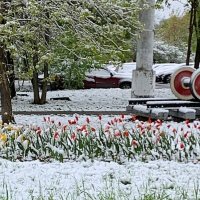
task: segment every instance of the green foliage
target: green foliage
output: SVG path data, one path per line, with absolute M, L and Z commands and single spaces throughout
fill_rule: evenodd
M 98 67 L 101 63 L 105 63 L 111 60 L 118 61 L 123 61 L 131 57 L 131 42 L 136 36 L 135 32 L 141 27 L 137 21 L 138 7 L 137 3 L 133 1 L 118 1 L 114 0 L 110 1 L 88 1 L 86 0 L 78 2 L 72 1 L 62 1 L 58 0 L 52 1 L 48 0 L 44 1 L 31 0 L 23 3 L 19 0 L 12 0 L 3 16 L 6 20 L 6 24 L 0 27 L 1 36 L 0 39 L 6 45 L 6 49 L 10 51 L 15 62 L 16 69 L 20 75 L 23 71 L 23 76 L 30 76 L 33 71 L 42 72 L 45 62 L 51 67 L 50 72 L 54 74 L 54 71 L 65 72 L 68 80 L 74 79 L 78 82 L 83 79 L 84 72 L 89 68 L 94 66 Z
M 159 40 L 160 39 L 170 45 L 175 46 L 181 49 L 186 49 L 187 44 L 188 40 L 188 36 L 189 16 L 190 18 L 189 13 L 187 13 L 182 16 L 173 15 L 168 19 L 162 20 L 158 26 L 156 28 L 156 36 Z

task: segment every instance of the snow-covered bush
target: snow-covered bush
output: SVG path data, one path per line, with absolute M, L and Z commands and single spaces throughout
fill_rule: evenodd
M 180 49 L 177 47 L 170 45 L 166 44 L 165 42 L 161 41 L 157 40 L 159 41 L 155 41 L 154 46 L 154 60 L 159 63 L 181 63 L 185 62 L 186 58 L 186 49 Z

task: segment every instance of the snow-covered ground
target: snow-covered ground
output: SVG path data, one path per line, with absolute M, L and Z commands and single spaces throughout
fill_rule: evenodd
M 129 162 L 123 165 L 112 162 L 105 162 L 95 161 L 93 162 L 89 161 L 60 163 L 56 162 L 50 163 L 41 163 L 38 161 L 25 162 L 25 163 L 18 162 L 14 163 L 0 159 L 0 198 L 6 191 L 6 187 L 12 195 L 13 199 L 21 200 L 34 199 L 40 195 L 46 199 L 53 194 L 54 199 L 70 199 L 83 200 L 85 195 L 88 199 L 100 199 L 98 196 L 115 193 L 115 200 L 132 200 L 144 193 L 153 192 L 161 192 L 161 188 L 165 190 L 167 194 L 171 194 L 172 199 L 178 199 L 173 196 L 175 195 L 179 195 L 184 191 L 188 192 L 188 198 L 184 199 L 196 199 L 191 196 L 199 183 L 200 173 L 200 165 L 190 163 L 188 164 L 165 161 L 152 161 L 148 163 L 138 162 Z M 94 198 L 89 198 L 89 194 Z
M 157 192 L 161 194 L 163 192 L 170 195 L 174 199 L 188 195 L 185 199 L 195 199 L 195 194 L 200 198 L 200 163 L 180 163 L 172 161 L 161 161 L 163 160 L 145 162 L 133 161 L 127 162 L 121 165 L 113 162 L 93 161 L 69 161 L 64 163 L 60 163 L 56 161 L 51 163 L 43 163 L 38 161 L 20 162 L 11 162 L 6 160 L 0 159 L 0 199 L 8 195 L 10 199 L 14 199 L 18 200 L 37 199 L 37 197 L 48 199 L 48 197 L 54 197 L 51 199 L 99 199 L 103 197 L 108 200 L 108 195 L 114 194 L 115 199 L 124 200 L 134 199 L 144 194 Z M 131 90 L 111 89 L 92 89 L 88 90 L 68 90 L 48 92 L 48 103 L 42 106 L 32 105 L 32 92 L 18 92 L 18 94 L 26 94 L 29 96 L 19 96 L 13 100 L 13 110 L 23 111 L 38 110 L 96 110 L 124 110 L 131 95 Z M 16 115 L 15 118 L 17 123 L 27 124 L 34 123 L 42 125 L 43 116 L 29 115 Z M 155 97 L 174 98 L 169 88 L 162 88 L 158 87 L 155 92 Z M 73 117 L 68 115 L 56 116 L 49 116 L 56 121 L 62 121 L 62 123 Z M 49 100 L 52 97 L 61 97 L 68 96 L 72 101 L 59 101 Z M 95 124 L 97 120 L 97 116 L 90 116 L 91 122 Z M 103 116 L 102 120 L 105 122 L 112 116 Z M 84 121 L 87 116 L 80 116 L 80 120 Z M 22 90 L 29 90 L 27 87 Z
M 25 91 L 16 93 L 23 95 L 24 94 L 28 96 L 17 96 L 13 101 L 13 111 L 43 111 L 48 110 L 54 111 L 58 110 L 69 111 L 76 111 L 87 110 L 91 111 L 108 110 L 112 110 L 125 111 L 128 104 L 128 101 L 131 97 L 131 89 L 118 89 L 120 88 L 112 89 L 99 89 L 77 90 L 69 90 L 53 91 L 49 91 L 47 95 L 47 104 L 43 105 L 32 105 L 33 99 L 33 94 L 34 93 L 30 92 L 31 88 L 30 83 L 27 81 L 23 87 L 22 86 L 20 91 Z M 155 92 L 155 97 L 166 98 L 175 98 L 168 86 L 162 84 L 157 86 Z M 50 98 L 54 98 L 57 97 L 69 97 L 71 101 L 63 100 L 50 100 Z

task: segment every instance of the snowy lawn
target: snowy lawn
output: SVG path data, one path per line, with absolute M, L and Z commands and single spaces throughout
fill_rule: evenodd
M 97 89 L 75 90 L 48 91 L 47 96 L 47 104 L 43 105 L 32 105 L 33 99 L 33 93 L 30 91 L 31 87 L 29 82 L 25 82 L 25 85 L 22 87 L 21 85 L 21 91 L 16 93 L 23 95 L 28 95 L 26 96 L 18 96 L 12 101 L 13 105 L 13 111 L 44 111 L 46 110 L 51 111 L 55 110 L 74 111 L 88 111 L 86 110 L 93 111 L 117 110 L 121 111 L 126 110 L 126 106 L 128 105 L 128 101 L 131 97 L 131 89 L 118 89 L 120 88 L 112 89 Z M 155 91 L 155 96 L 162 98 L 175 98 L 170 89 L 168 88 L 161 88 L 161 86 L 157 85 L 157 89 Z M 71 101 L 61 100 L 49 100 L 56 97 L 69 97 Z M 162 87 L 166 87 L 164 84 Z
M 107 200 L 112 199 L 120 200 L 145 199 L 200 199 L 200 153 L 199 149 L 200 141 L 200 121 L 191 122 L 187 121 L 179 123 L 171 122 L 152 121 L 142 122 L 131 116 L 79 116 L 75 115 L 49 116 L 27 116 L 15 115 L 17 124 L 1 128 L 0 139 L 1 157 L 6 157 L 16 162 L 0 158 L 0 199 L 74 199 L 103 199 Z M 14 100 L 14 110 L 61 110 L 70 109 L 75 111 L 84 108 L 83 110 L 124 110 L 130 97 L 130 90 L 111 89 L 97 90 L 60 91 L 50 92 L 48 98 L 58 96 L 69 96 L 72 101 L 68 102 L 51 101 L 43 107 L 36 107 L 30 104 L 31 100 L 31 93 L 27 93 L 29 97 L 21 96 Z M 169 89 L 156 89 L 156 97 L 174 98 Z M 63 142 L 68 148 L 64 148 Z
M 167 199 L 168 194 L 173 200 L 176 199 L 199 199 L 199 187 L 200 168 L 199 164 L 186 163 L 179 163 L 172 161 L 151 161 L 147 163 L 141 162 L 126 162 L 123 166 L 113 162 L 96 161 L 92 162 L 89 160 L 85 162 L 83 161 L 61 163 L 57 162 L 49 163 L 42 163 L 38 161 L 26 162 L 18 162 L 14 163 L 1 159 L 0 162 L 1 167 L 0 174 L 0 196 L 7 196 L 6 192 L 8 192 L 9 199 L 15 199 L 19 200 L 36 199 L 71 199 L 75 200 L 92 199 L 112 199 L 123 200 L 144 199 L 144 196 L 154 197 L 153 199 Z M 194 198 L 196 194 L 198 198 Z
M 18 120 L 29 125 L 23 130 L 21 124 L 15 125 L 9 125 L 1 130 L 7 133 L 6 139 L 2 132 L 1 135 L 1 157 L 7 157 L 16 160 L 16 163 L 1 159 L 0 162 L 1 167 L 0 174 L 1 181 L 0 193 L 4 198 L 13 199 L 121 199 L 165 199 L 199 199 L 200 195 L 200 169 L 199 132 L 200 126 L 198 121 L 191 123 L 187 121 L 180 123 L 165 123 L 160 121 L 150 122 L 151 121 L 143 122 L 133 119 L 129 121 L 131 116 L 102 116 L 102 119 L 96 116 L 79 116 L 78 123 L 76 115 L 72 116 L 28 116 L 15 116 Z M 99 134 L 98 130 L 101 125 L 104 132 L 101 136 L 101 141 L 108 144 L 103 146 L 98 137 L 94 136 Z M 30 123 L 37 119 L 35 124 Z M 64 161 L 64 163 L 55 160 L 55 159 Z M 67 148 L 62 145 L 63 141 Z

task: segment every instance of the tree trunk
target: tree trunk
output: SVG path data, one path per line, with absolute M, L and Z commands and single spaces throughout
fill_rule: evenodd
M 45 63 L 44 66 L 44 80 L 42 84 L 42 87 L 41 96 L 40 98 L 40 93 L 38 79 L 38 74 L 37 70 L 34 70 L 33 75 L 32 81 L 34 97 L 33 103 L 36 104 L 44 104 L 46 103 L 47 87 L 48 70 L 48 63 Z M 33 63 L 34 67 L 37 65 L 38 61 L 38 57 L 37 53 L 36 53 L 33 58 Z
M 14 122 L 14 118 L 12 112 L 12 108 L 10 92 L 8 78 L 6 72 L 6 67 L 5 63 L 4 50 L 2 46 L 0 48 L 0 82 L 1 100 L 1 107 L 2 119 L 3 123 L 5 123 Z
M 0 83 L 1 101 L 1 108 L 2 122 L 5 123 L 14 122 L 14 118 L 12 112 L 11 96 L 10 95 L 9 83 L 8 78 L 6 72 L 6 61 L 5 57 L 6 55 L 5 51 L 5 47 L 3 43 L 1 43 L 0 46 Z M 0 25 L 4 26 L 6 22 L 5 18 L 3 17 L 2 17 L 5 12 L 7 12 L 6 1 L 2 1 L 1 3 L 0 1 L 0 12 L 1 16 L 0 21 Z
M 196 34 L 196 46 L 195 61 L 194 68 L 197 69 L 199 68 L 200 58 L 200 6 L 198 1 L 195 1 L 194 19 L 194 23 Z
M 38 73 L 35 71 L 34 70 L 33 77 L 33 81 L 34 99 L 34 103 L 37 104 L 44 104 L 46 103 L 47 89 L 47 79 L 49 75 L 48 74 L 48 64 L 46 61 L 44 64 L 44 80 L 42 84 L 41 99 L 40 96 L 38 80 Z M 46 28 L 44 34 L 45 41 L 45 45 L 48 46 L 49 44 L 49 39 L 50 41 L 49 35 L 50 33 L 49 28 Z M 38 57 L 37 53 L 34 55 L 33 62 L 34 68 L 37 65 L 38 61 Z M 49 19 L 49 14 L 46 10 L 45 14 L 48 19 Z M 36 53 L 37 51 L 37 46 L 36 48 L 37 42 L 35 42 L 35 47 Z
M 45 80 L 42 86 L 42 92 L 41 99 L 41 103 L 44 104 L 46 103 L 47 89 L 47 79 L 49 75 L 48 71 L 48 67 L 49 67 L 47 62 L 45 62 L 44 65 L 44 78 Z M 49 28 L 46 28 L 45 31 L 44 35 L 45 41 L 46 46 L 48 47 L 50 40 L 50 32 Z M 49 17 L 49 12 L 47 10 L 45 13 L 48 20 L 50 16 Z
M 194 68 L 197 69 L 199 68 L 200 58 L 200 38 L 198 38 L 197 41 L 196 50 L 195 57 L 195 61 Z
M 188 67 L 190 60 L 191 51 L 192 37 L 193 33 L 194 17 L 194 13 L 195 9 L 194 11 L 195 8 L 194 1 L 192 1 L 191 6 L 190 17 L 189 28 L 188 43 L 187 55 L 186 60 L 186 64 Z
M 33 74 L 32 82 L 33 88 L 34 97 L 33 102 L 35 104 L 40 104 L 40 99 L 39 90 L 38 77 L 38 73 L 36 69 L 34 69 Z M 38 56 L 36 52 L 33 57 L 33 64 L 34 68 L 35 68 L 38 62 Z
M 23 65 L 23 70 L 24 72 L 28 72 L 30 66 L 29 65 L 28 56 L 26 50 L 24 53 L 23 63 L 24 67 Z
M 48 76 L 48 63 L 45 63 L 44 66 L 44 77 L 45 81 L 43 82 L 42 89 L 41 100 L 41 104 L 45 104 L 46 103 L 47 89 L 47 81 L 46 80 Z
M 11 98 L 15 97 L 16 95 L 15 82 L 15 78 L 14 65 L 13 58 L 12 60 L 11 55 L 9 51 L 8 51 L 6 55 L 6 63 L 7 67 L 6 68 L 8 72 L 9 70 L 9 77 L 8 75 L 9 79 L 9 85 L 11 94 Z

